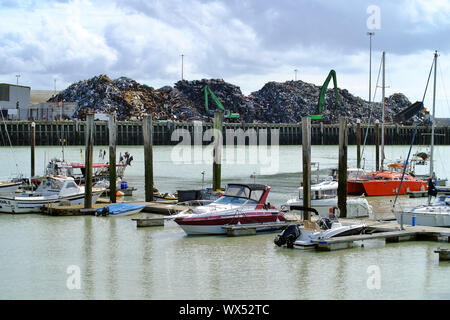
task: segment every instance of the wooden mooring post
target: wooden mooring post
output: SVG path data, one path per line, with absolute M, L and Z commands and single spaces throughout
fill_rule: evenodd
M 30 137 L 31 157 L 31 177 L 34 177 L 35 175 L 35 140 L 35 122 L 32 122 L 31 124 Z
M 149 202 L 153 201 L 153 190 L 154 186 L 153 175 L 153 153 L 152 149 L 153 145 L 153 126 L 152 119 L 151 115 L 145 115 L 143 122 L 143 130 L 144 152 L 145 179 L 145 201 Z
M 94 132 L 94 113 L 89 113 L 86 117 L 86 128 L 85 139 L 86 143 L 85 154 L 85 199 L 84 208 L 88 209 L 92 208 L 92 187 L 93 181 L 92 177 L 93 171 L 93 154 Z
M 338 206 L 340 213 L 340 217 L 345 218 L 347 215 L 347 151 L 348 139 L 347 118 L 339 118 L 339 143 L 338 178 Z
M 311 208 L 311 118 L 307 117 L 302 117 L 302 149 L 303 179 L 303 206 L 307 208 Z M 303 220 L 311 221 L 311 215 L 309 211 L 303 211 Z
M 213 181 L 212 186 L 213 190 L 221 190 L 221 164 L 222 158 L 223 136 L 223 121 L 224 115 L 222 111 L 218 110 L 214 112 L 214 135 L 213 166 Z
M 110 182 L 109 189 L 109 195 L 111 203 L 116 203 L 117 200 L 116 189 L 117 174 L 116 169 L 116 152 L 117 132 L 116 117 L 115 113 L 109 115 L 109 123 L 108 121 L 109 129 L 109 178 Z

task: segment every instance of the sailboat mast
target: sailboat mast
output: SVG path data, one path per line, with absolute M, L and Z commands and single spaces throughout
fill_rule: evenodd
M 385 127 L 385 51 L 383 51 L 382 54 L 382 107 L 383 105 L 382 114 L 382 124 L 381 145 L 381 168 L 382 172 L 384 169 L 384 165 L 383 167 L 384 161 L 384 141 L 385 133 L 384 135 Z
M 431 135 L 431 139 L 430 160 L 430 178 L 433 178 L 434 169 L 433 164 L 434 139 L 435 125 L 435 110 L 436 90 L 436 85 L 437 65 L 437 59 L 438 55 L 437 51 L 435 51 L 434 58 L 434 77 L 433 98 L 432 113 L 431 118 L 432 124 Z

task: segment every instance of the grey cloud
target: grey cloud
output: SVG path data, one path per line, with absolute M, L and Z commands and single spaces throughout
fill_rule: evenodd
M 385 50 L 399 54 L 411 53 L 425 49 L 433 49 L 439 41 L 440 37 L 450 32 L 450 24 L 440 25 L 440 30 L 436 31 L 433 27 L 423 21 L 419 23 L 407 18 L 404 2 L 398 1 L 380 1 L 366 0 L 350 2 L 346 0 L 327 1 L 321 0 L 315 1 L 301 0 L 276 2 L 263 0 L 254 1 L 228 0 L 221 3 L 230 11 L 226 17 L 216 17 L 217 19 L 224 18 L 219 22 L 225 24 L 229 18 L 236 18 L 253 28 L 261 42 L 261 47 L 270 50 L 275 48 L 279 51 L 287 50 L 297 43 L 307 47 L 312 45 L 335 50 L 341 50 L 348 54 L 354 51 L 367 49 L 366 22 L 369 16 L 366 10 L 371 5 L 378 5 L 381 10 L 381 30 L 375 30 L 378 46 L 383 46 Z M 189 23 L 182 12 L 183 8 L 190 5 L 185 1 L 167 1 L 163 4 L 159 1 L 150 3 L 140 0 L 117 0 L 118 5 L 132 9 L 157 19 L 161 19 L 170 23 Z M 441 50 L 448 50 L 450 43 L 439 43 Z M 200 1 L 206 6 L 211 4 L 207 1 Z M 412 32 L 417 29 L 423 32 Z M 167 10 L 160 10 L 161 6 Z

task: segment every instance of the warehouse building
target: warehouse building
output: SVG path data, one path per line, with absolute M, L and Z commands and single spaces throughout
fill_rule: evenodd
M 16 85 L 12 84 L 0 83 L 0 111 L 3 119 L 20 120 L 27 120 L 29 115 L 30 101 L 30 96 L 31 88 L 26 86 Z

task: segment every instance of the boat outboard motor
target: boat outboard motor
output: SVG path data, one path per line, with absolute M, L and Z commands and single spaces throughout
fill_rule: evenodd
M 282 245 L 286 244 L 288 248 L 293 248 L 293 244 L 295 241 L 300 235 L 300 230 L 297 224 L 291 224 L 286 227 L 274 240 L 274 242 L 277 246 L 281 247 Z
M 105 207 L 100 211 L 100 215 L 104 216 L 108 216 L 109 214 L 109 207 L 105 206 L 107 207 Z

